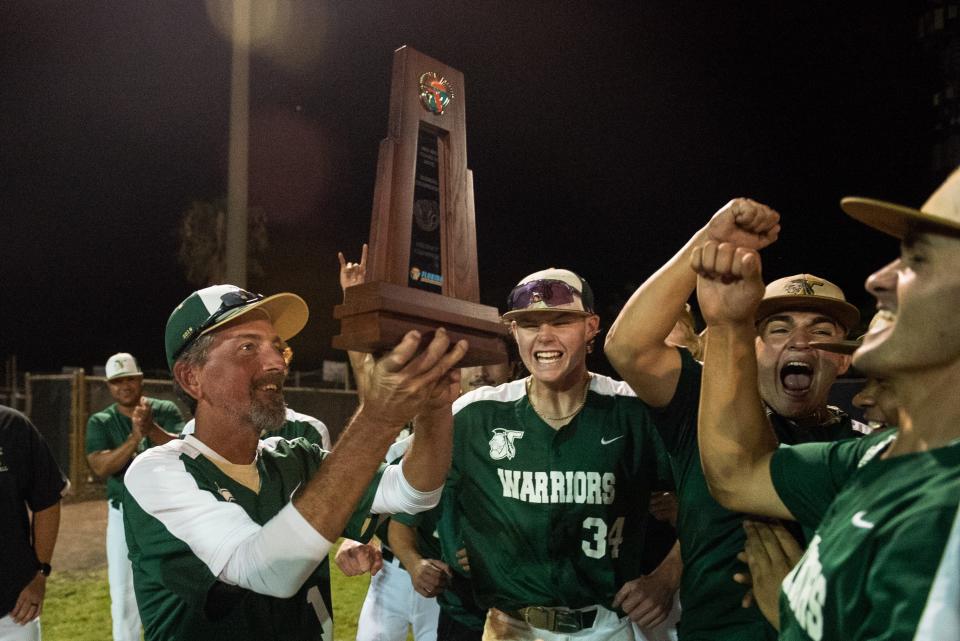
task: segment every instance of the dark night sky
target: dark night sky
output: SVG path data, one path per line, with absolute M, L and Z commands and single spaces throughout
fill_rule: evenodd
M 392 51 L 406 43 L 466 74 L 468 164 L 474 173 L 482 302 L 500 306 L 512 284 L 527 273 L 551 265 L 574 268 L 594 284 L 605 327 L 630 290 L 661 264 L 730 196 L 749 195 L 775 206 L 783 216 L 782 241 L 764 254 L 767 278 L 808 270 L 842 285 L 857 305 L 869 305 L 861 286 L 868 272 L 893 257 L 894 244 L 846 219 L 836 204 L 843 194 L 869 195 L 918 205 L 940 177 L 928 175 L 930 138 L 928 76 L 916 35 L 917 2 L 549 2 L 305 0 L 282 3 L 291 31 L 254 54 L 251 75 L 250 203 L 267 212 L 271 246 L 264 277 L 252 280 L 249 288 L 269 293 L 288 289 L 311 302 L 312 322 L 294 343 L 299 368 L 314 369 L 322 358 L 341 358 L 330 346 L 332 306 L 339 301 L 336 251 L 356 255 L 368 232 L 378 146 L 386 131 Z M 92 368 L 118 349 L 132 351 L 148 369 L 163 367 L 162 330 L 169 312 L 191 289 L 176 261 L 176 222 L 192 200 L 225 197 L 230 47 L 212 25 L 203 1 L 118 2 L 14 0 L 0 7 L 0 211 L 2 319 L 0 356 L 16 353 L 21 370 L 56 371 L 66 364 Z

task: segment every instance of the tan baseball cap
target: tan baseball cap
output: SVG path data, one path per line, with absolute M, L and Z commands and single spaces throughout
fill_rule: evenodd
M 846 301 L 843 291 L 839 287 L 827 280 L 811 274 L 798 274 L 776 280 L 767 285 L 764 296 L 757 309 L 756 318 L 757 323 L 780 311 L 818 311 L 834 319 L 848 331 L 856 327 L 860 319 L 859 309 Z
M 860 197 L 846 197 L 841 200 L 841 207 L 849 215 L 855 219 L 888 234 L 901 239 L 916 225 L 926 225 L 960 232 L 960 169 L 953 172 L 919 209 L 912 208 L 883 201 Z

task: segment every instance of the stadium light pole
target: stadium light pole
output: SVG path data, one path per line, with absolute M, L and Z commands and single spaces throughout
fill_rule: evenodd
M 233 0 L 231 82 L 228 175 L 227 220 L 225 246 L 225 281 L 246 289 L 247 283 L 248 182 L 249 128 L 249 80 L 251 29 L 251 0 Z

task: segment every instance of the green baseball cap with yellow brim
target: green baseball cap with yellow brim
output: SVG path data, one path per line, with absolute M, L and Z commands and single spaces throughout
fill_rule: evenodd
M 171 314 L 167 322 L 165 332 L 165 347 L 168 366 L 172 372 L 175 361 L 197 338 L 256 309 L 266 312 L 281 339 L 288 340 L 301 331 L 306 324 L 309 314 L 308 308 L 304 300 L 296 294 L 286 292 L 268 296 L 252 293 L 233 285 L 215 285 L 194 292 L 178 305 Z

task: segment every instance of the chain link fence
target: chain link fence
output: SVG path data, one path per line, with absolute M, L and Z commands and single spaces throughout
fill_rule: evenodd
M 85 444 L 87 420 L 92 413 L 102 410 L 113 402 L 102 376 L 87 376 L 81 369 L 68 374 L 38 375 L 25 374 L 24 400 L 20 408 L 33 422 L 48 443 L 54 456 L 61 468 L 67 475 L 76 493 L 83 493 L 90 485 L 98 482 L 86 462 Z M 356 391 L 296 387 L 285 387 L 284 395 L 289 406 L 298 412 L 316 417 L 327 425 L 334 443 L 358 406 Z M 174 392 L 172 381 L 160 379 L 144 379 L 144 392 L 146 396 L 173 401 L 179 406 L 185 419 L 191 418 L 190 412 Z

